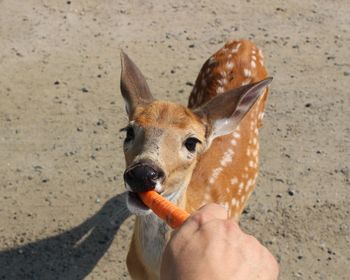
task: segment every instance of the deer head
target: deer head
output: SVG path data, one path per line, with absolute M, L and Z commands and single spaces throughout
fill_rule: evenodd
M 215 97 L 202 106 L 193 110 L 177 104 L 156 100 L 152 95 L 145 79 L 141 72 L 126 54 L 122 52 L 121 57 L 122 68 L 121 73 L 121 92 L 125 101 L 129 122 L 122 130 L 126 132 L 126 137 L 124 141 L 124 150 L 126 165 L 124 176 L 125 185 L 129 192 L 128 206 L 131 211 L 138 214 L 145 214 L 146 209 L 140 201 L 135 193 L 153 189 L 169 199 L 175 201 L 180 198 L 188 185 L 199 157 L 208 149 L 215 138 L 232 133 L 243 118 L 263 93 L 267 85 L 271 82 L 271 78 L 228 91 Z

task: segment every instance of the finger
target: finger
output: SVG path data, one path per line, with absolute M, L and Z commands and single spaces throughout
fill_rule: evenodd
M 210 204 L 207 204 L 198 209 L 193 215 L 197 215 L 199 214 L 203 216 L 201 220 L 199 222 L 202 224 L 214 219 L 222 219 L 226 220 L 227 218 L 227 210 L 222 206 L 218 204 L 212 203 L 208 203 Z

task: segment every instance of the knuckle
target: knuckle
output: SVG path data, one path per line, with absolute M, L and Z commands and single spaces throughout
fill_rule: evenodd
M 213 218 L 212 217 L 210 214 L 209 214 L 205 212 L 198 212 L 194 214 L 191 219 L 199 225 L 203 225 L 204 224 Z
M 224 226 L 227 232 L 233 234 L 231 233 L 235 234 L 239 234 L 241 231 L 238 224 L 234 221 L 231 219 L 229 219 L 224 221 Z

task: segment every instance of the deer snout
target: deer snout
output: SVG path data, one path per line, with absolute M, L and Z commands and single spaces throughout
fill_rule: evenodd
M 142 162 L 134 165 L 128 168 L 124 173 L 124 180 L 129 187 L 133 192 L 142 192 L 154 189 L 157 183 L 164 178 L 164 172 L 159 168 L 153 164 L 146 162 Z

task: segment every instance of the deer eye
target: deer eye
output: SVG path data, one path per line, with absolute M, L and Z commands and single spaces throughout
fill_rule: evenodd
M 126 143 L 130 142 L 131 141 L 135 138 L 135 133 L 133 127 L 129 126 L 126 127 L 120 130 L 122 131 L 126 131 L 126 137 L 124 141 Z
M 201 143 L 202 142 L 198 139 L 194 137 L 190 137 L 186 139 L 184 143 L 185 146 L 188 151 L 193 152 L 195 151 L 197 143 Z

